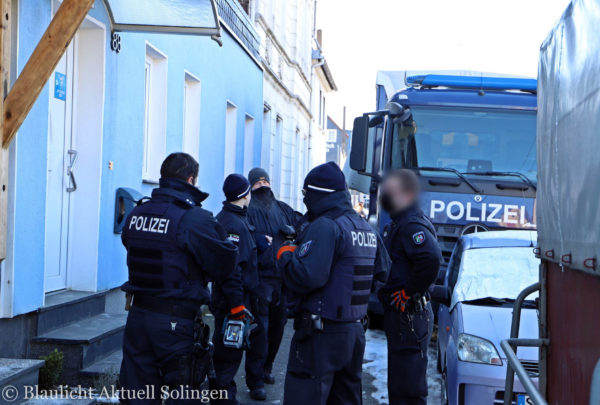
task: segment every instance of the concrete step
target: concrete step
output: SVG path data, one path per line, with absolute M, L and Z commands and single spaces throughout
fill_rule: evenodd
M 95 379 L 112 377 L 117 378 L 120 370 L 123 355 L 121 348 L 97 360 L 88 366 L 80 370 L 80 375 L 85 378 Z
M 116 314 L 102 313 L 97 315 L 84 319 L 34 337 L 31 344 L 31 357 L 38 357 L 49 353 L 56 348 L 64 354 L 62 380 L 68 384 L 77 384 L 79 375 L 79 371 L 86 368 L 96 361 L 121 348 L 123 339 L 123 335 L 127 314 Z
M 0 386 L 3 390 L 0 399 L 0 405 L 4 405 L 13 404 L 21 402 L 24 397 L 25 391 L 25 386 L 36 386 L 38 382 L 39 369 L 44 365 L 44 360 L 18 359 L 14 359 L 0 358 Z M 6 387 L 14 387 L 17 398 L 12 398 L 12 388 Z
M 95 293 L 80 291 L 69 290 L 46 295 L 45 306 L 39 309 L 37 319 L 37 334 L 41 335 L 64 326 L 99 314 L 105 311 L 105 300 L 106 292 Z
M 21 404 L 23 405 L 93 405 L 98 402 L 94 399 L 31 399 Z

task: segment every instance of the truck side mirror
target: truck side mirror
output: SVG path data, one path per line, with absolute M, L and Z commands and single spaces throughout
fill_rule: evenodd
M 358 172 L 365 172 L 366 166 L 368 144 L 367 146 L 368 138 L 368 116 L 361 116 L 354 119 L 350 157 L 350 167 Z

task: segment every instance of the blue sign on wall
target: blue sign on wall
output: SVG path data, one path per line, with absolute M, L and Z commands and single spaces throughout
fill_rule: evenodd
M 62 73 L 59 72 L 55 72 L 55 86 L 54 97 L 57 99 L 62 100 L 66 100 L 66 75 Z

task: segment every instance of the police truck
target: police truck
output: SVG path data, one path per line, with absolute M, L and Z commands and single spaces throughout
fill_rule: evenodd
M 438 279 L 443 280 L 450 255 L 458 238 L 463 234 L 508 228 L 521 229 L 535 229 L 535 200 L 537 183 L 536 142 L 536 101 L 537 81 L 532 79 L 463 74 L 404 74 L 404 88 L 387 97 L 390 86 L 378 78 L 377 95 L 377 111 L 366 113 L 354 120 L 348 174 L 349 187 L 370 195 L 369 223 L 381 231 L 390 219 L 378 206 L 379 185 L 383 175 L 390 170 L 405 168 L 413 170 L 419 177 L 422 190 L 420 206 L 435 226 L 443 256 L 443 264 Z M 373 295 L 370 308 L 374 313 L 382 311 Z

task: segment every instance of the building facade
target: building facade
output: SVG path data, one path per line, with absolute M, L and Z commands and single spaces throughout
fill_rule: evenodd
M 321 101 L 323 94 L 318 84 L 315 72 L 321 59 L 315 60 L 313 53 L 315 37 L 315 0 L 250 0 L 242 1 L 255 25 L 261 40 L 260 58 L 264 71 L 264 102 L 261 165 L 270 173 L 272 186 L 276 195 L 297 210 L 304 211 L 301 190 L 305 174 L 315 165 L 324 161 L 325 145 L 320 138 L 315 140 L 315 117 L 324 114 L 325 108 Z
M 337 87 L 326 59 L 323 52 L 323 32 L 317 29 L 316 34 L 313 40 L 312 61 L 313 71 L 312 75 L 313 91 L 312 97 L 313 115 L 311 124 L 312 128 L 312 166 L 320 164 L 330 160 L 328 156 L 329 145 L 328 138 L 328 112 L 329 110 L 327 100 L 329 94 L 337 90 Z
M 327 119 L 327 134 L 326 143 L 327 147 L 326 158 L 327 161 L 332 161 L 338 164 L 339 167 L 343 168 L 346 162 L 349 150 L 349 142 L 351 131 L 348 131 L 341 127 L 334 121 L 332 117 L 328 116 Z
M 35 332 L 35 316 L 58 291 L 98 292 L 118 288 L 127 278 L 126 253 L 115 230 L 115 192 L 124 186 L 147 196 L 158 183 L 160 163 L 169 153 L 184 150 L 197 158 L 200 164 L 199 187 L 211 194 L 204 207 L 218 210 L 223 199 L 221 185 L 226 174 L 245 171 L 261 162 L 263 106 L 263 71 L 258 59 L 260 38 L 240 4 L 234 0 L 217 0 L 222 30 L 222 47 L 208 37 L 197 36 L 122 32 L 119 36 L 119 48 L 114 47 L 107 10 L 102 0 L 97 0 L 85 19 L 22 126 L 10 149 L 8 237 L 7 258 L 2 262 L 0 277 L 0 319 L 0 327 L 4 336 L 27 337 Z M 15 74 L 22 70 L 61 2 L 54 0 L 13 0 L 15 31 L 12 40 L 16 55 Z M 27 341 L 0 346 L 0 357 L 27 357 Z

